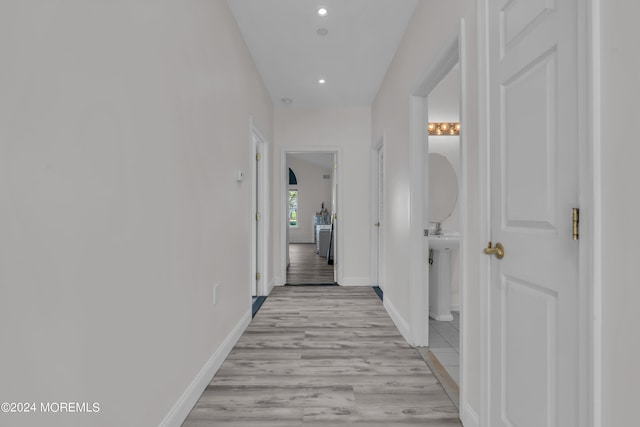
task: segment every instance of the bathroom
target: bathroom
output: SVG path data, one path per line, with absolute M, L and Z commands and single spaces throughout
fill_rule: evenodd
M 460 115 L 460 69 L 456 64 L 428 96 L 428 156 L 427 156 L 429 175 L 427 217 L 429 236 L 429 343 L 428 350 L 440 365 L 445 376 L 444 381 L 451 383 L 453 388 L 457 388 L 460 376 L 460 264 L 459 256 L 460 236 L 460 205 L 459 201 L 461 169 L 461 156 L 459 131 Z

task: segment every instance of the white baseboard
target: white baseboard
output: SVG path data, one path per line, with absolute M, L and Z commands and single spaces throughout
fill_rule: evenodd
M 159 425 L 161 427 L 180 427 L 194 406 L 213 377 L 233 348 L 251 321 L 252 315 L 251 310 L 248 310 L 227 336 L 222 343 L 200 371 Z
M 342 281 L 338 284 L 344 286 L 365 286 L 370 287 L 370 278 L 368 277 L 343 277 Z
M 412 341 L 409 327 L 408 323 L 399 313 L 391 301 L 386 295 L 383 299 L 383 305 L 394 323 L 406 341 L 412 346 Z
M 275 278 L 272 278 L 269 282 L 267 286 L 266 295 L 263 296 L 269 296 L 274 286 L 275 282 Z
M 460 310 L 460 304 L 451 304 L 450 309 L 450 311 L 455 311 L 459 312 Z
M 468 402 L 461 402 L 460 417 L 464 427 L 480 427 L 480 422 L 479 417 L 475 410 L 470 406 Z

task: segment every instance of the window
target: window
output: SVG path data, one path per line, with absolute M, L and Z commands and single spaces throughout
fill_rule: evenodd
M 290 227 L 298 227 L 298 223 L 297 219 L 298 215 L 298 189 L 289 189 L 289 210 L 288 214 L 289 224 Z

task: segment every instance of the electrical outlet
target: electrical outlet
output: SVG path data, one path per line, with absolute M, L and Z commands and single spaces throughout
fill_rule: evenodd
M 217 303 L 217 289 L 219 286 L 219 284 L 217 283 L 213 285 L 213 297 L 212 301 L 215 306 Z

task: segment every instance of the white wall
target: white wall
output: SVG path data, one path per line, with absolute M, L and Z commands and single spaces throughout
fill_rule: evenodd
M 343 218 L 338 218 L 339 232 L 343 233 L 343 248 L 337 247 L 337 251 L 343 250 L 342 285 L 370 285 L 369 274 L 369 247 L 371 220 L 370 179 L 371 107 L 357 107 L 329 109 L 299 109 L 288 107 L 276 107 L 274 114 L 274 181 L 279 183 L 281 171 L 280 156 L 278 155 L 284 147 L 289 148 L 309 147 L 320 148 L 324 147 L 341 148 L 342 152 L 341 176 L 342 184 Z M 274 218 L 272 226 L 274 233 L 273 248 L 275 256 L 274 267 L 276 272 L 281 271 L 282 261 L 280 257 L 282 243 L 280 235 L 284 223 L 281 219 L 286 217 L 279 192 L 280 184 L 276 184 L 273 194 Z M 279 277 L 279 283 L 284 284 L 285 277 Z
M 636 187 L 640 179 L 638 164 L 640 157 L 640 146 L 637 142 L 637 136 L 640 132 L 640 80 L 640 58 L 637 54 L 637 42 L 640 32 L 637 21 L 640 14 L 640 3 L 617 0 L 602 2 L 602 36 L 601 55 L 602 73 L 600 81 L 602 88 L 602 101 L 599 106 L 602 112 L 602 145 L 600 165 L 602 169 L 602 247 L 602 345 L 602 396 L 603 400 L 602 427 L 638 425 L 638 397 L 640 393 L 640 369 L 638 362 L 640 351 L 640 342 L 638 338 L 640 290 L 638 264 L 640 257 L 640 230 L 637 225 L 640 200 Z
M 331 178 L 332 169 L 327 169 L 306 161 L 289 156 L 288 161 L 288 167 L 292 169 L 296 175 L 297 179 L 297 185 L 289 187 L 292 189 L 298 189 L 298 227 L 289 227 L 289 241 L 292 243 L 314 243 L 314 216 L 316 212 L 320 212 L 323 202 L 326 209 L 330 212 L 332 205 L 332 196 L 331 179 L 324 179 L 322 175 L 327 175 Z
M 379 141 L 384 129 L 386 137 L 386 208 L 385 267 L 386 273 L 385 298 L 390 300 L 400 316 L 407 323 L 410 315 L 409 288 L 409 237 L 410 135 L 410 95 L 415 87 L 424 80 L 426 73 L 458 31 L 460 17 L 464 17 L 466 25 L 466 56 L 462 59 L 466 63 L 468 78 L 465 95 L 468 103 L 467 108 L 462 113 L 467 131 L 467 204 L 470 210 L 468 223 L 463 225 L 467 231 L 466 237 L 470 250 L 465 256 L 467 260 L 467 273 L 470 278 L 479 276 L 479 257 L 477 249 L 483 246 L 479 239 L 478 208 L 478 118 L 477 41 L 475 1 L 461 0 L 444 2 L 429 0 L 420 2 L 372 107 L 372 141 Z M 477 286 L 477 281 L 470 280 L 463 310 L 466 335 L 462 343 L 468 358 L 468 367 L 462 404 L 463 417 L 475 418 L 480 412 L 481 387 L 480 380 L 480 291 Z
M 0 5 L 0 232 L 0 335 L 2 343 L 0 401 L 59 402 L 100 402 L 99 414 L 0 414 L 1 426 L 158 426 L 232 329 L 250 310 L 250 180 L 237 184 L 234 169 L 250 170 L 249 115 L 253 116 L 262 133 L 272 142 L 272 104 L 224 0 L 163 1 L 5 0 Z M 219 283 L 217 305 L 212 305 L 212 284 Z

